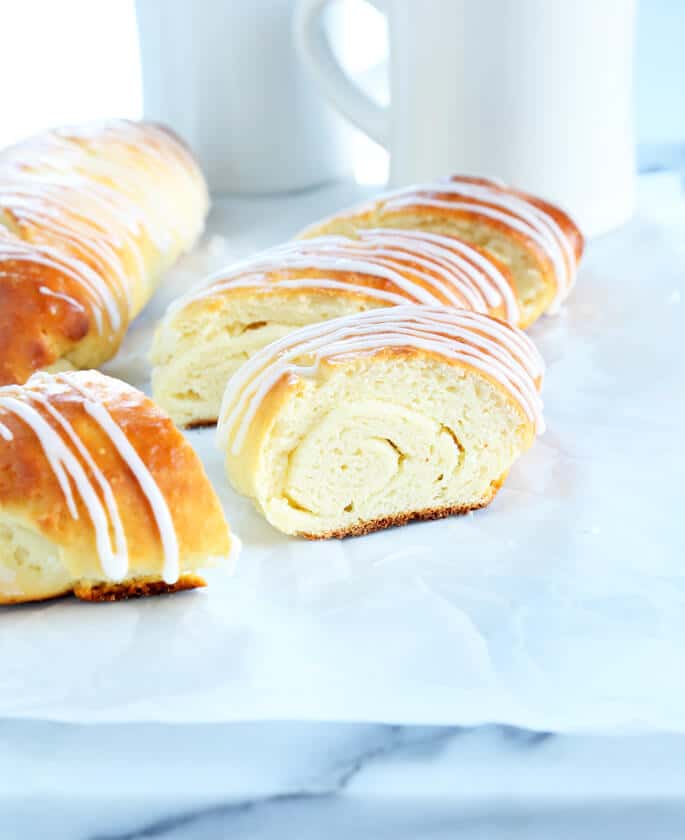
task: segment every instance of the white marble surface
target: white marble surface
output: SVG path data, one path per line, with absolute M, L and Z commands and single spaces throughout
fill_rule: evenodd
M 52 840 L 135 840 L 145 838 L 188 840 L 239 838 L 318 840 L 454 838 L 473 840 L 596 840 L 657 840 L 682 837 L 681 826 L 685 824 L 685 738 L 665 736 L 642 738 L 563 737 L 498 727 L 476 729 L 277 723 L 216 726 L 114 726 L 80 727 L 59 724 L 3 722 L 0 726 L 0 839 L 48 838 Z

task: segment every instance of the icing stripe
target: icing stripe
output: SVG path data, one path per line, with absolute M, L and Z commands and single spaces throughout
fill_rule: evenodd
M 71 262 L 76 266 L 86 266 L 88 283 L 96 288 L 98 296 L 112 302 L 107 310 L 114 329 L 118 330 L 122 319 L 121 305 L 114 296 L 106 278 L 111 276 L 119 292 L 126 301 L 125 314 L 130 315 L 132 308 L 132 293 L 130 279 L 120 258 L 104 240 L 105 234 L 97 229 L 94 222 L 85 223 L 77 218 L 67 199 L 62 199 L 45 183 L 31 185 L 30 189 L 23 185 L 0 188 L 0 206 L 9 206 L 15 216 L 28 221 L 43 235 L 47 233 L 52 235 L 53 241 L 59 242 L 62 259 Z M 89 259 L 104 268 L 106 277 L 100 274 L 89 264 Z M 142 273 L 143 259 L 138 248 L 138 264 Z
M 41 265 L 59 271 L 79 288 L 65 297 L 91 312 L 95 329 L 108 337 L 121 331 L 136 313 L 143 299 L 150 294 L 161 266 L 176 258 L 201 230 L 208 201 L 204 180 L 190 153 L 172 134 L 152 124 L 115 121 L 61 129 L 32 137 L 0 153 L 0 215 L 6 218 L 5 227 L 0 222 L 0 267 L 11 259 L 34 264 L 43 284 L 41 294 L 61 295 L 62 289 L 52 285 L 50 276 L 40 276 Z M 22 278 L 31 271 L 22 267 Z
M 63 374 L 56 374 L 55 380 L 72 388 L 82 396 L 84 410 L 94 419 L 109 438 L 123 460 L 134 475 L 149 504 L 156 522 L 163 548 L 164 560 L 162 577 L 166 583 L 173 584 L 179 579 L 180 571 L 179 548 L 172 517 L 165 499 L 153 477 L 136 451 L 120 427 L 113 419 L 104 406 L 93 401 L 87 391 L 72 378 Z
M 473 278 L 472 266 L 475 265 L 480 272 L 480 277 L 486 281 L 485 288 L 489 303 L 493 306 L 499 305 L 500 299 L 504 301 L 508 320 L 515 324 L 519 322 L 520 310 L 514 291 L 507 279 L 494 262 L 464 241 L 457 238 L 423 231 L 404 230 L 398 231 L 388 228 L 358 232 L 361 237 L 371 236 L 380 237 L 401 235 L 402 240 L 410 239 L 418 248 L 426 248 L 432 245 L 441 246 L 435 251 L 447 252 L 447 259 L 463 269 Z M 488 292 L 495 290 L 494 295 Z
M 123 566 L 113 550 L 109 534 L 109 523 L 104 509 L 96 493 L 81 464 L 54 429 L 33 406 L 17 398 L 0 396 L 0 407 L 13 413 L 25 422 L 35 433 L 63 492 L 70 513 L 74 519 L 78 519 L 78 513 L 69 480 L 72 479 L 94 527 L 98 554 L 103 572 L 114 580 L 121 580 Z
M 501 301 L 500 295 L 493 295 L 489 284 L 473 285 L 464 282 L 464 275 L 468 265 L 466 261 L 458 262 L 455 257 L 444 250 L 422 243 L 415 243 L 412 249 L 412 243 L 407 242 L 406 238 L 391 230 L 384 234 L 374 232 L 373 238 L 369 236 L 364 237 L 367 243 L 373 246 L 373 253 L 388 256 L 413 266 L 418 265 L 438 274 L 446 280 L 446 284 L 440 284 L 441 291 L 454 305 L 459 305 L 459 300 L 449 286 L 458 286 L 460 291 L 468 297 L 474 309 L 484 306 L 497 307 Z M 378 243 L 390 245 L 394 250 L 378 247 Z
M 38 290 L 40 294 L 58 299 L 64 301 L 79 311 L 86 312 L 85 308 L 76 300 L 71 296 L 51 290 L 45 286 L 41 286 Z
M 197 300 L 228 292 L 233 288 L 259 286 L 315 288 L 321 286 L 359 291 L 364 287 L 367 295 L 386 299 L 393 303 L 420 303 L 428 305 L 450 305 L 483 313 L 503 307 L 507 317 L 518 322 L 519 308 L 508 278 L 497 265 L 467 243 L 449 237 L 410 231 L 384 230 L 361 231 L 358 241 L 337 235 L 285 243 L 215 274 L 168 307 L 168 314 L 173 315 Z M 372 278 L 392 285 L 392 292 L 386 288 L 373 291 L 359 282 L 356 275 Z M 326 273 L 325 278 L 270 277 L 283 272 L 295 273 L 319 270 Z
M 72 426 L 50 403 L 46 396 L 36 391 L 29 391 L 28 395 L 29 399 L 37 400 L 55 420 L 65 432 L 78 453 L 85 463 L 99 486 L 104 498 L 108 516 L 114 530 L 116 549 L 112 559 L 112 566 L 109 577 L 120 580 L 124 578 L 128 569 L 128 550 L 123 525 L 111 486 L 76 433 Z
M 220 414 L 218 437 L 219 444 L 237 453 L 242 447 L 250 425 L 264 398 L 284 375 L 309 376 L 314 374 L 322 360 L 374 351 L 388 347 L 411 347 L 437 353 L 449 359 L 467 363 L 500 383 L 518 403 L 540 433 L 544 430 L 541 401 L 536 383 L 542 376 L 544 364 L 532 342 L 518 329 L 495 319 L 463 310 L 406 305 L 387 309 L 374 310 L 305 327 L 265 347 L 240 367 L 228 382 Z M 297 361 L 310 356 L 314 361 L 305 365 Z
M 574 285 L 577 262 L 571 243 L 552 215 L 531 201 L 496 184 L 477 183 L 472 180 L 455 177 L 442 181 L 412 186 L 389 193 L 382 200 L 383 209 L 391 211 L 413 206 L 423 206 L 472 212 L 498 220 L 532 239 L 543 251 L 550 260 L 553 266 L 557 289 L 550 311 L 555 311 Z M 455 196 L 447 198 L 436 196 Z
M 62 393 L 64 388 L 70 388 L 78 394 L 84 410 L 105 434 L 135 478 L 149 505 L 159 533 L 164 557 L 162 577 L 167 584 L 174 584 L 180 576 L 179 546 L 171 512 L 157 483 L 121 428 L 103 405 L 99 403 L 70 374 L 36 374 L 22 387 L 11 386 L 0 388 L 0 413 L 14 414 L 33 430 L 62 491 L 70 515 L 77 520 L 79 516 L 72 487 L 72 481 L 93 525 L 99 561 L 105 576 L 115 581 L 124 579 L 129 572 L 129 558 L 125 533 L 112 486 L 97 465 L 74 427 L 51 401 L 51 396 Z M 12 431 L 0 422 L 0 438 L 9 441 L 13 439 Z M 63 438 L 39 410 L 49 416 L 63 433 Z M 115 548 L 112 544 L 110 531 L 114 534 Z
M 207 291 L 213 293 L 239 288 L 269 289 L 273 288 L 308 289 L 334 289 L 347 292 L 352 291 L 368 297 L 386 301 L 397 305 L 407 303 L 406 297 L 369 286 L 360 285 L 327 278 L 292 279 L 268 281 L 261 274 L 253 278 L 242 278 L 217 285 Z M 198 298 L 204 296 L 198 294 Z
M 374 247 L 365 253 L 361 250 L 360 256 L 365 257 L 368 265 L 394 266 L 399 264 L 405 272 L 415 276 L 434 287 L 435 292 L 426 294 L 423 285 L 414 283 L 419 291 L 412 291 L 413 296 L 421 298 L 422 292 L 425 299 L 420 301 L 426 303 L 438 303 L 442 302 L 439 295 L 446 297 L 449 304 L 458 306 L 463 305 L 463 297 L 467 297 L 467 303 L 473 307 L 482 307 L 484 302 L 482 295 L 478 295 L 471 287 L 460 288 L 462 299 L 454 292 L 459 278 L 454 272 L 446 272 L 439 263 L 428 261 L 414 254 L 409 254 L 405 251 Z M 345 260 L 346 254 L 354 254 L 357 249 L 352 245 L 345 249 L 330 249 L 331 254 Z M 448 284 L 441 282 L 439 278 L 420 270 L 416 267 L 427 269 L 440 276 L 447 276 Z M 405 280 L 405 286 L 407 290 L 412 289 Z
M 146 466 L 121 429 L 102 405 L 86 400 L 84 407 L 86 411 L 106 433 L 121 456 L 135 476 L 150 505 L 158 527 L 164 553 L 163 580 L 168 584 L 176 583 L 180 575 L 179 548 L 171 514 L 163 495 Z
M 7 243 L 3 239 L 0 243 L 0 259 L 8 261 L 20 261 L 43 266 L 63 273 L 78 283 L 88 295 L 96 299 L 96 304 L 92 309 L 98 331 L 102 333 L 103 329 L 102 316 L 102 307 L 106 309 L 113 329 L 117 329 L 120 322 L 120 316 L 116 300 L 110 295 L 108 289 L 103 295 L 98 276 L 87 266 L 82 261 L 69 260 L 48 247 L 34 248 L 26 248 L 15 242 Z

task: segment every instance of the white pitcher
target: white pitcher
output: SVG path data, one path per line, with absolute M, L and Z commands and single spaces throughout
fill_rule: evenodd
M 635 169 L 632 109 L 632 74 L 636 0 L 373 0 L 389 17 L 391 106 L 381 109 L 352 83 L 335 59 L 321 26 L 321 12 L 332 0 L 298 0 L 294 32 L 301 56 L 328 99 L 351 121 L 390 150 L 390 182 L 397 186 L 454 173 L 496 176 L 517 187 L 537 193 L 567 207 L 588 235 L 601 233 L 625 222 L 633 210 Z

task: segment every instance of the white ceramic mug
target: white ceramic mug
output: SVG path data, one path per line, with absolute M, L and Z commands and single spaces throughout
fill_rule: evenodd
M 331 0 L 299 0 L 295 18 L 295 35 L 301 55 L 326 96 L 352 122 L 388 148 L 391 157 L 390 182 L 396 186 L 454 173 L 493 176 L 562 204 L 574 215 L 587 235 L 598 234 L 619 225 L 633 213 L 635 168 L 632 117 L 632 76 L 635 0 L 376 0 L 372 3 L 387 13 L 389 26 L 391 103 L 387 109 L 377 106 L 351 82 L 335 59 L 321 26 L 321 13 Z
M 352 169 L 347 149 L 350 128 L 321 97 L 297 57 L 292 38 L 293 0 L 192 0 L 137 0 L 136 9 L 142 62 L 144 117 L 168 124 L 192 146 L 213 190 L 218 192 L 263 193 L 303 189 L 343 175 Z

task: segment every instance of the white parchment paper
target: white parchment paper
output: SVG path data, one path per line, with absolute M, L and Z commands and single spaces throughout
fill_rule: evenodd
M 653 176 L 642 181 L 639 213 L 626 228 L 591 243 L 573 296 L 559 317 L 543 320 L 532 331 L 549 365 L 544 393 L 548 431 L 514 469 L 491 508 L 465 517 L 417 525 L 345 541 L 312 543 L 286 538 L 269 527 L 227 484 L 211 431 L 189 433 L 246 548 L 231 576 L 217 569 L 206 591 L 129 603 L 90 605 L 67 599 L 49 604 L 0 609 L 0 715 L 78 721 L 155 721 L 202 722 L 289 719 L 469 724 L 496 721 L 555 731 L 685 730 L 685 537 L 684 482 L 685 203 L 674 176 Z M 143 385 L 148 374 L 144 353 L 156 317 L 166 301 L 197 276 L 269 238 L 244 222 L 239 236 L 231 238 L 236 205 L 224 205 L 213 216 L 214 231 L 224 231 L 175 271 L 108 371 Z M 341 202 L 321 207 L 303 199 L 272 210 L 280 220 L 269 228 L 275 240 Z M 255 202 L 248 211 L 266 227 L 268 213 Z

